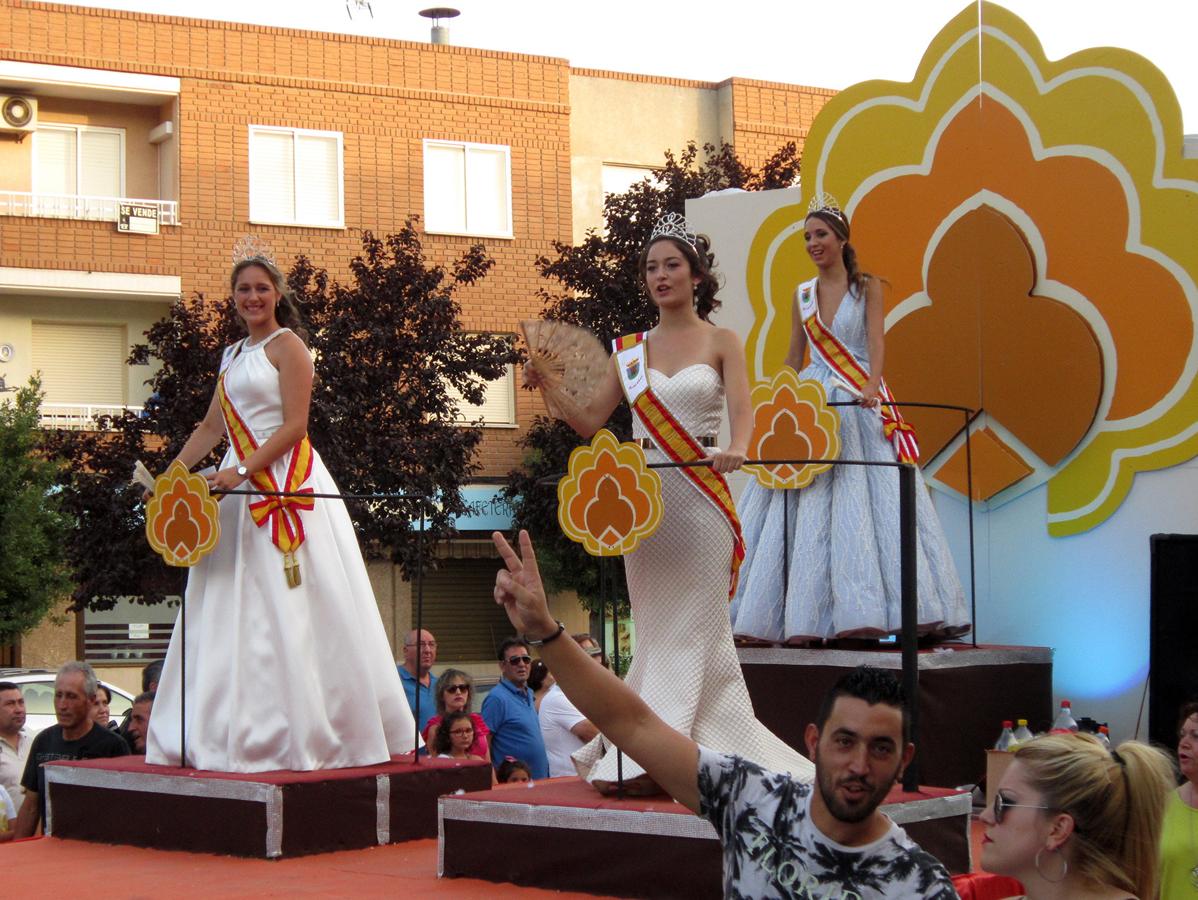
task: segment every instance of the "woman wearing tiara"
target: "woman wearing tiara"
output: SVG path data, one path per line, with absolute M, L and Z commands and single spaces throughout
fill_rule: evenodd
M 414 746 L 414 723 L 401 686 L 348 512 L 340 500 L 231 494 L 220 502 L 221 537 L 216 550 L 191 571 L 186 592 L 186 643 L 180 627 L 172 635 L 148 736 L 146 762 L 228 772 L 325 769 L 378 764 Z M 302 340 L 292 329 L 299 319 L 279 269 L 254 246 L 237 255 L 231 278 L 234 306 L 249 335 L 225 350 L 211 407 L 177 456 L 191 468 L 227 436 L 230 443 L 219 470 L 207 477 L 212 489 L 336 493 L 338 489 L 306 437 L 314 365 Z
M 739 500 L 748 551 L 731 614 L 736 637 L 801 644 L 828 638 L 876 638 L 901 630 L 898 480 L 892 467 L 833 466 L 801 490 L 769 490 L 752 481 Z M 832 199 L 825 196 L 814 200 L 803 227 L 807 250 L 818 271 L 817 277 L 800 285 L 795 294 L 790 345 L 785 364 L 798 370 L 809 345 L 812 360 L 798 377 L 822 382 L 831 401 L 857 401 L 859 405 L 839 407 L 842 459 L 915 462 L 919 454 L 912 430 L 902 419 L 882 379 L 884 314 L 880 279 L 860 271 L 849 237 L 849 221 Z M 921 479 L 916 493 L 919 630 L 945 637 L 968 632 L 970 625 L 963 591 L 933 504 Z
M 756 721 L 732 642 L 726 607 L 742 552 L 739 524 L 724 476 L 743 464 L 751 427 L 748 380 L 741 342 L 732 331 L 711 325 L 709 315 L 720 305 L 707 237 L 690 234 L 682 217 L 672 213 L 658 223 L 638 262 L 644 286 L 659 313 L 659 323 L 647 333 L 618 338 L 607 373 L 582 411 L 568 416 L 567 423 L 586 438 L 603 426 L 623 396 L 634 411 L 634 438 L 644 446 L 650 462 L 709 460 L 710 465 L 661 469 L 664 511 L 658 531 L 624 559 L 637 644 L 627 682 L 668 724 L 712 750 L 736 753 L 768 769 L 811 779 L 814 766 Z M 601 791 L 617 779 L 616 755 L 601 735 L 573 755 L 580 768 Z M 626 790 L 650 792 L 656 788 L 632 760 L 623 759 Z M 731 429 L 730 446 L 721 450 L 714 445 L 724 410 L 726 393 Z M 525 369 L 526 382 L 539 388 L 544 383 L 531 367 Z

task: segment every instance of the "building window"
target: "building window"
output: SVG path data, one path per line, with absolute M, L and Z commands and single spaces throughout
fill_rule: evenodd
M 41 125 L 34 134 L 33 155 L 33 193 L 104 198 L 118 198 L 124 195 L 124 129 L 74 125 Z
M 125 408 L 128 371 L 124 362 L 129 352 L 125 326 L 35 322 L 32 326 L 32 368 L 40 373 L 44 398 L 41 410 L 43 427 L 64 428 L 94 428 L 94 417 L 105 414 L 118 414 Z
M 250 199 L 250 220 L 255 223 L 339 228 L 344 226 L 343 139 L 342 133 L 250 125 L 249 140 Z
M 448 386 L 450 395 L 458 402 L 458 420 L 463 423 L 473 423 L 481 421 L 484 426 L 497 427 L 516 427 L 515 402 L 515 386 L 514 367 L 509 364 L 501 377 L 486 384 L 484 401 L 480 404 L 472 404 L 465 401 L 452 385 Z
M 430 233 L 509 238 L 513 236 L 511 216 L 511 179 L 510 148 L 506 146 L 424 140 L 424 208 L 425 230 Z
M 656 170 L 650 167 L 637 166 L 620 164 L 604 163 L 601 171 L 602 191 L 604 195 L 625 193 L 629 188 L 647 178 L 652 182 L 652 177 Z

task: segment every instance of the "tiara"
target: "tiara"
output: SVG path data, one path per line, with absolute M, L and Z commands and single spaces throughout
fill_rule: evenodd
M 683 215 L 671 212 L 660 217 L 652 230 L 650 238 L 651 242 L 660 237 L 668 237 L 682 240 L 693 248 L 697 245 L 697 235 L 689 230 L 687 221 Z
M 835 216 L 847 225 L 847 216 L 839 206 L 837 201 L 832 195 L 821 191 L 813 196 L 808 206 L 808 216 L 814 213 L 823 212 L 828 213 Z
M 274 256 L 269 245 L 256 235 L 244 235 L 235 242 L 232 252 L 232 262 L 236 265 L 249 260 L 263 260 L 272 266 L 276 265 Z

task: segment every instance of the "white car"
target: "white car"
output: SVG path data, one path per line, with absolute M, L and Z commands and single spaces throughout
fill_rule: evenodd
M 0 680 L 17 684 L 25 699 L 27 715 L 26 725 L 31 735 L 57 722 L 54 705 L 56 671 L 25 668 L 0 668 Z M 101 680 L 102 684 L 111 691 L 110 717 L 120 722 L 132 704 L 134 698 L 122 689 Z

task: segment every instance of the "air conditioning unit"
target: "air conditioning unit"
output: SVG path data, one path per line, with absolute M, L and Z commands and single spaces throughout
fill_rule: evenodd
M 29 133 L 35 131 L 37 126 L 37 99 L 32 97 L 12 95 L 0 95 L 0 133 Z

